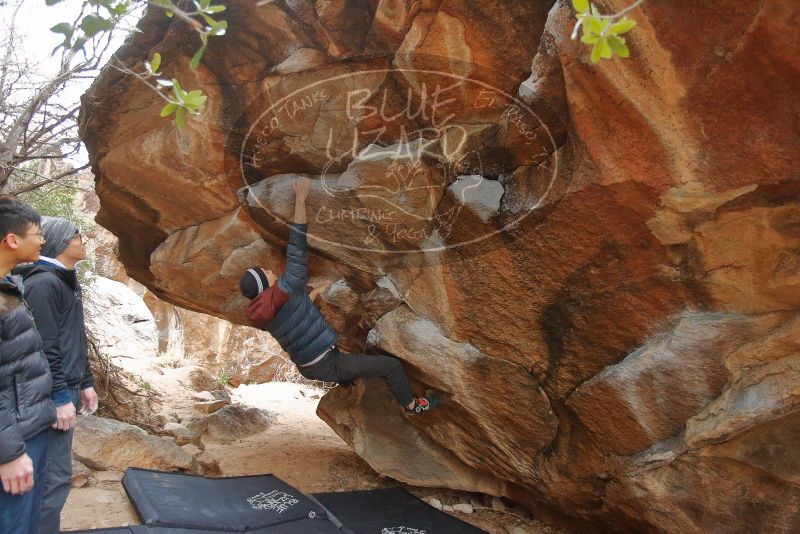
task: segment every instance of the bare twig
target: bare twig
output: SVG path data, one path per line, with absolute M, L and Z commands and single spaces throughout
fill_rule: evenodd
M 29 192 L 40 188 L 44 186 L 76 174 L 90 167 L 89 163 L 81 166 L 61 173 L 55 176 L 48 178 L 36 183 L 8 193 L 9 196 L 15 196 Z M 18 168 L 17 170 L 21 172 L 33 174 L 39 177 L 43 177 L 42 175 L 33 171 L 26 169 Z

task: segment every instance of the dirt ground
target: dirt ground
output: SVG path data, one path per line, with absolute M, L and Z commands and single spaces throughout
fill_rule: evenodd
M 453 516 L 479 527 L 492 534 L 536 534 L 557 532 L 530 518 L 527 512 L 511 505 L 504 512 L 491 509 L 491 497 L 448 490 L 405 486 L 396 481 L 379 476 L 362 460 L 315 414 L 316 406 L 323 391 L 308 386 L 291 383 L 269 383 L 257 385 L 244 385 L 232 391 L 233 402 L 264 409 L 275 414 L 275 421 L 263 432 L 228 443 L 204 442 L 206 447 L 204 455 L 218 461 L 223 476 L 262 474 L 274 474 L 304 492 L 360 490 L 400 485 L 424 499 L 436 498 L 444 504 L 470 503 L 476 508 L 471 514 L 452 512 Z M 62 515 L 62 530 L 74 530 L 140 524 L 120 484 L 122 472 L 96 471 L 91 474 L 88 486 L 72 489 Z M 185 387 L 185 370 L 161 368 L 152 378 L 153 387 L 171 394 L 163 396 L 162 411 L 181 422 L 198 414 L 192 414 L 192 392 Z

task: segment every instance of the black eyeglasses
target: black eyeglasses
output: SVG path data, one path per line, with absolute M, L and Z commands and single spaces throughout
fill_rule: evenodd
M 66 239 L 62 241 L 66 244 L 70 244 L 72 240 L 76 237 L 80 238 L 81 243 L 84 243 L 85 241 L 84 235 L 80 232 L 78 232 L 73 235 L 70 239 Z
M 9 234 L 3 239 L 7 239 L 9 235 L 15 235 L 20 237 L 29 236 L 38 236 L 42 242 L 46 241 L 41 231 L 37 233 L 16 234 Z

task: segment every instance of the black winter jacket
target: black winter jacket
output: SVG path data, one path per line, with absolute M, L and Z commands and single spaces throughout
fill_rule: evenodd
M 35 328 L 34 321 L 22 298 L 21 281 L 15 277 L 0 278 L 0 464 L 8 463 L 25 453 L 25 441 L 51 426 L 56 418 L 55 408 L 50 398 L 51 388 L 51 376 L 47 360 L 42 352 L 42 341 Z
M 36 323 L 36 327 L 43 340 L 44 352 L 49 362 L 53 380 L 53 399 L 57 407 L 70 401 L 69 395 L 65 395 L 67 387 L 85 389 L 94 385 L 88 361 L 81 287 L 75 269 L 66 269 L 45 261 L 41 261 L 16 268 L 13 273 L 24 276 L 25 298 L 31 309 Z

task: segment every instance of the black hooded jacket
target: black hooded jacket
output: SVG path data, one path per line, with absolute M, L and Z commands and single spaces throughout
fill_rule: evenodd
M 18 267 L 13 272 L 24 277 L 25 299 L 31 308 L 37 329 L 43 341 L 43 348 L 49 362 L 53 383 L 53 399 L 56 405 L 66 404 L 70 398 L 64 395 L 66 387 L 85 389 L 94 385 L 88 361 L 81 287 L 75 269 L 66 269 L 45 261 L 41 260 L 35 263 Z
M 25 442 L 50 426 L 56 419 L 56 412 L 51 397 L 51 377 L 47 361 L 42 352 L 42 341 L 35 328 L 33 318 L 23 302 L 19 280 L 11 277 L 0 278 L 0 464 L 8 463 L 25 453 Z

